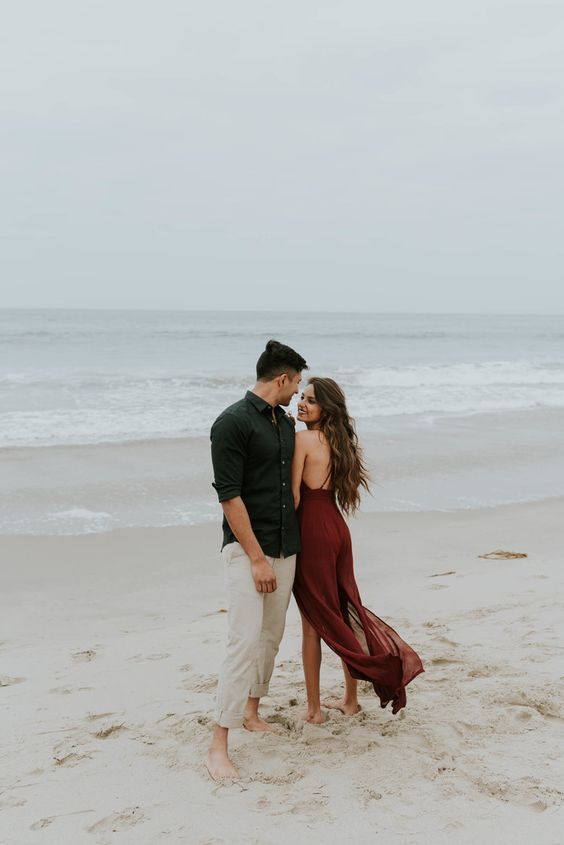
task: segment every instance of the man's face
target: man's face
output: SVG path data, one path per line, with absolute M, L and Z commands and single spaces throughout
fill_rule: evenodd
M 286 406 L 290 403 L 292 397 L 298 393 L 301 380 L 301 373 L 299 372 L 292 374 L 290 371 L 290 374 L 284 373 L 279 376 L 277 380 L 279 389 L 279 404 Z

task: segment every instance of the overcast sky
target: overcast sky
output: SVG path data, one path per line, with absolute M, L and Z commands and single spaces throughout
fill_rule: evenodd
M 0 304 L 4 306 L 303 309 L 394 311 L 472 311 L 564 313 L 564 92 L 564 6 L 561 2 L 485 0 L 386 0 L 215 1 L 22 0 L 5 8 L 0 39 L 0 226 Z

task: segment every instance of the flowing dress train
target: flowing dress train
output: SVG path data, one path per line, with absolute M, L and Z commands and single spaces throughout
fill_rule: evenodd
M 396 631 L 362 605 L 354 575 L 351 538 L 348 527 L 336 504 L 332 490 L 323 488 L 311 489 L 302 481 L 298 515 L 301 537 L 301 551 L 298 555 L 293 591 L 300 610 L 328 646 L 343 660 L 352 676 L 357 679 L 371 682 L 382 706 L 392 702 L 392 712 L 396 713 L 406 705 L 405 686 L 424 670 L 419 656 L 399 635 Z

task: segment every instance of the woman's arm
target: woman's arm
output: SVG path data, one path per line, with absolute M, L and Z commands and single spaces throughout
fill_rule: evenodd
M 295 437 L 295 445 L 292 463 L 292 470 L 291 474 L 292 484 L 292 491 L 294 499 L 295 508 L 298 508 L 300 501 L 300 489 L 307 453 L 306 445 L 307 437 L 307 432 L 298 432 Z

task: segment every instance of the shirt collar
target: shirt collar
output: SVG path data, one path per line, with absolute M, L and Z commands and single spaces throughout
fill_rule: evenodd
M 261 413 L 265 413 L 267 410 L 272 412 L 272 406 L 263 399 L 250 390 L 246 392 L 245 399 L 253 404 L 256 409 Z M 280 405 L 274 406 L 274 411 L 278 419 L 286 414 Z

